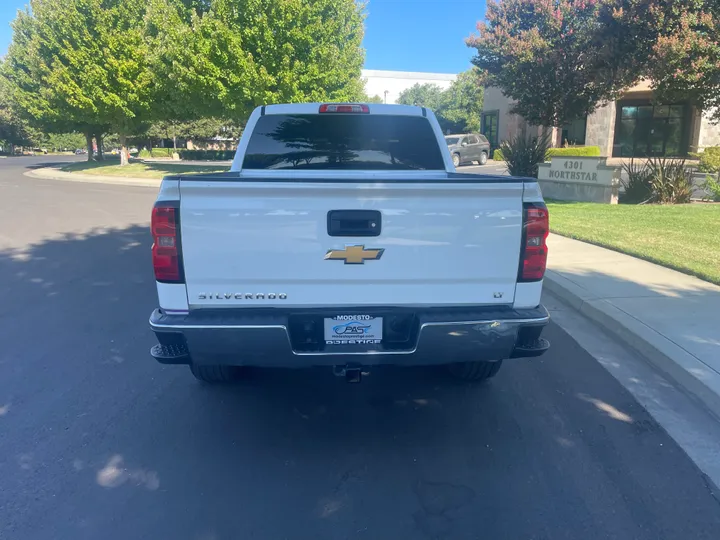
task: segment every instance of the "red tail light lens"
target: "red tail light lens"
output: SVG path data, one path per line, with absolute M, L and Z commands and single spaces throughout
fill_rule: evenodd
M 364 113 L 366 114 L 370 112 L 368 105 L 358 104 L 322 104 L 319 108 L 319 113 Z
M 546 240 L 549 233 L 549 214 L 546 206 L 541 203 L 524 203 L 523 241 L 521 257 L 521 262 L 518 279 L 519 282 L 529 282 L 542 280 L 546 269 L 548 249 L 546 244 Z
M 152 257 L 155 276 L 157 281 L 168 283 L 182 283 L 184 280 L 180 249 L 178 219 L 178 208 L 160 205 L 153 208 L 151 223 L 151 230 L 153 238 Z

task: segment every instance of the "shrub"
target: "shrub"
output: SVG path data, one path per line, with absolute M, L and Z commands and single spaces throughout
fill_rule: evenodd
M 509 141 L 502 141 L 500 149 L 504 160 L 507 166 L 510 175 L 515 176 L 530 177 L 537 178 L 538 169 L 538 165 L 544 162 L 548 150 L 550 139 L 550 135 L 546 134 L 540 137 L 531 137 L 519 136 L 515 137 Z
M 647 165 L 652 186 L 654 201 L 665 204 L 678 204 L 690 202 L 693 189 L 692 182 L 692 172 L 686 167 L 684 159 L 653 158 L 648 160 Z
M 171 148 L 153 148 L 150 150 L 144 149 L 139 151 L 138 158 L 171 158 L 173 154 L 174 150 Z
M 579 146 L 577 147 L 551 148 L 548 150 L 547 157 L 559 156 L 588 157 L 599 157 L 601 154 L 599 146 Z
M 709 196 L 709 198 L 716 202 L 720 202 L 720 179 L 710 175 L 707 175 L 704 183 L 702 187 Z
M 633 158 L 628 165 L 626 161 L 622 167 L 628 178 L 628 180 L 621 178 L 621 182 L 624 188 L 624 193 L 621 195 L 620 202 L 631 204 L 641 204 L 650 201 L 653 197 L 653 191 L 649 169 L 646 161 L 641 161 L 637 165 Z
M 700 158 L 699 169 L 701 172 L 712 173 L 716 173 L 720 171 L 720 147 L 708 147 L 701 153 L 696 155 Z
M 684 159 L 652 158 L 637 164 L 632 159 L 629 165 L 623 163 L 623 169 L 628 177 L 627 181 L 620 179 L 626 191 L 621 196 L 621 203 L 642 204 L 648 202 L 654 202 L 664 204 L 678 204 L 690 202 L 693 190 L 692 177 L 692 172 L 686 165 Z
M 181 159 L 186 160 L 212 160 L 217 161 L 228 160 L 232 160 L 235 154 L 235 150 L 196 150 L 180 149 L 179 152 Z
M 171 158 L 175 149 L 169 148 L 154 148 L 150 151 L 153 158 Z
M 550 148 L 546 155 L 546 159 L 555 156 L 592 157 L 598 157 L 601 155 L 599 146 L 578 146 L 576 147 Z M 493 153 L 493 160 L 500 161 L 504 159 L 500 149 L 496 149 Z

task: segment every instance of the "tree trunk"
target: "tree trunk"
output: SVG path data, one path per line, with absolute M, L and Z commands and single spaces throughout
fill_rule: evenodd
M 177 151 L 177 148 L 176 137 L 177 136 L 173 135 L 173 147 L 174 151 Z
M 125 166 L 129 164 L 129 155 L 127 147 L 126 138 L 125 134 L 119 134 L 120 146 L 120 162 L 121 166 Z
M 95 134 L 95 139 L 97 147 L 97 154 L 96 158 L 99 162 L 100 161 L 104 160 L 103 149 L 103 138 L 102 134 Z
M 87 152 L 87 161 L 89 162 L 93 161 L 93 135 L 90 131 L 85 133 L 86 138 Z

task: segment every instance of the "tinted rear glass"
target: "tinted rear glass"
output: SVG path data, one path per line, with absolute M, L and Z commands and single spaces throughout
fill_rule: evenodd
M 265 115 L 260 118 L 250 138 L 243 165 L 243 169 L 296 169 L 315 170 L 338 169 L 407 170 L 445 170 L 443 158 L 430 122 L 424 117 L 326 113 L 306 115 Z

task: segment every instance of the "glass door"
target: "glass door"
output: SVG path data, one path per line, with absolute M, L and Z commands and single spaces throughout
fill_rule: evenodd
M 482 133 L 489 141 L 491 148 L 491 152 L 499 146 L 498 136 L 499 122 L 499 111 L 495 111 L 491 112 L 482 112 L 482 124 L 481 129 Z

